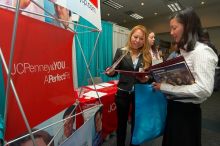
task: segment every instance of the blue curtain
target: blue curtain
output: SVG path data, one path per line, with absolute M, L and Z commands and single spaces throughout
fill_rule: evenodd
M 99 36 L 98 42 L 93 56 L 91 60 L 90 66 L 90 70 L 93 77 L 98 76 L 100 76 L 103 80 L 104 81 L 108 81 L 113 79 L 108 77 L 104 74 L 103 73 L 106 68 L 112 64 L 113 56 L 112 52 L 113 32 L 113 26 L 112 24 L 108 22 L 102 21 L 102 31 Z M 88 64 L 90 60 L 90 57 L 92 54 L 98 33 L 99 32 L 90 32 L 88 33 L 78 33 L 78 37 L 84 53 L 84 54 Z M 76 54 L 77 63 L 78 85 L 80 86 L 87 85 L 87 79 L 90 77 L 88 73 L 85 75 L 87 71 L 85 62 L 83 58 L 82 53 L 80 49 L 79 44 L 75 36 Z M 85 25 L 86 26 L 93 27 L 89 22 L 82 18 L 80 18 L 79 24 Z M 88 32 L 88 28 L 79 27 L 75 28 L 76 32 Z M 84 78 L 85 76 L 85 80 L 84 82 Z
M 5 102 L 5 98 L 4 83 L 2 69 L 2 63 L 0 58 L 0 139 L 3 139 L 4 127 L 4 114 L 5 104 L 4 106 Z

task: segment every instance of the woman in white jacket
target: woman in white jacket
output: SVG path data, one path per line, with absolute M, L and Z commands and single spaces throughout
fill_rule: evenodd
M 200 104 L 210 97 L 213 91 L 214 81 L 215 68 L 217 64 L 218 59 L 216 53 L 204 42 L 202 42 L 200 38 L 203 36 L 203 30 L 201 26 L 200 18 L 197 15 L 192 8 L 187 8 L 183 10 L 176 13 L 171 17 L 170 22 L 170 33 L 176 43 L 181 55 L 184 57 L 195 79 L 195 83 L 188 85 L 173 85 L 166 83 L 153 83 L 154 89 L 160 90 L 164 93 L 171 95 L 168 100 L 167 115 L 165 130 L 163 138 L 163 146 L 201 146 L 201 111 Z

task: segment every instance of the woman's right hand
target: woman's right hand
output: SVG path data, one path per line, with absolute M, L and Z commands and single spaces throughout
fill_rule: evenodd
M 149 76 L 139 76 L 141 77 L 137 76 L 136 75 L 136 79 L 138 79 L 141 83 L 145 83 L 149 80 Z
M 152 84 L 154 89 L 156 90 L 160 90 L 161 84 L 162 83 L 153 82 Z
M 114 75 L 115 73 L 115 69 L 113 68 L 109 67 L 105 70 L 105 74 L 109 75 L 110 76 Z

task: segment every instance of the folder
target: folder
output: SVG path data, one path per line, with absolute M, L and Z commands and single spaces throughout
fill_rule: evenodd
M 134 71 L 118 70 L 114 70 L 118 72 L 118 73 L 125 74 L 131 76 L 137 76 L 141 77 L 149 75 L 152 75 L 156 81 L 157 82 L 165 82 L 174 85 L 187 85 L 192 84 L 196 81 L 195 80 L 185 60 L 183 56 L 179 56 L 179 57 L 174 58 L 163 62 L 152 66 L 150 68 L 143 72 Z

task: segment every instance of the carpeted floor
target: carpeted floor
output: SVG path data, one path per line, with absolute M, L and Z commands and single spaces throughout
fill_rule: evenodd
M 201 105 L 203 114 L 201 115 L 203 116 L 202 123 L 202 146 L 220 146 L 220 91 L 216 92 L 214 92 L 212 96 Z M 114 133 L 108 137 L 105 141 L 102 146 L 116 146 L 116 134 Z M 160 137 L 152 141 L 143 143 L 141 146 L 161 146 L 162 137 Z M 126 142 L 127 146 L 129 146 L 129 144 L 130 138 L 129 140 L 130 135 L 128 133 Z M 130 130 L 130 126 L 128 126 L 128 130 Z

